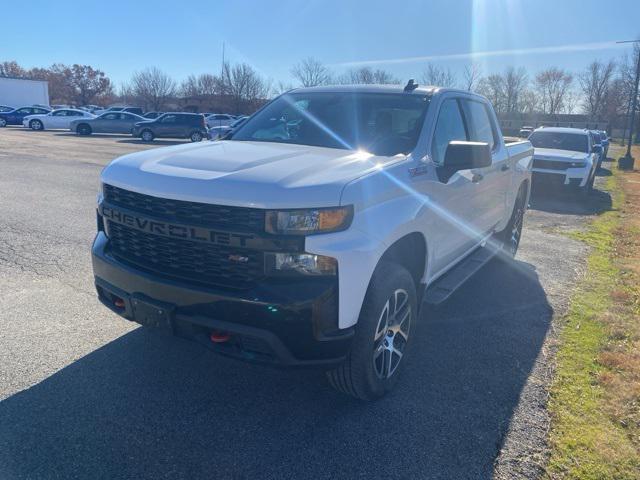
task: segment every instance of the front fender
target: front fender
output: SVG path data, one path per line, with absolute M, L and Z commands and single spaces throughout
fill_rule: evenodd
M 339 291 L 339 328 L 347 328 L 357 323 L 360 312 L 371 278 L 380 259 L 391 245 L 404 236 L 420 230 L 417 227 L 420 217 L 424 212 L 424 203 L 414 196 L 404 196 L 387 201 L 356 212 L 353 222 L 348 230 L 331 234 L 314 235 L 306 238 L 305 247 L 306 252 L 330 256 L 338 260 Z

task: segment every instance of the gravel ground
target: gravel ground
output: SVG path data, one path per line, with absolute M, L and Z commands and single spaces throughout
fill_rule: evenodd
M 493 261 L 441 307 L 425 310 L 416 333 L 413 356 L 394 392 L 376 403 L 362 404 L 329 390 L 320 372 L 282 371 L 242 363 L 216 356 L 197 345 L 134 326 L 103 308 L 95 299 L 88 251 L 95 231 L 95 199 L 100 168 L 117 155 L 149 147 L 128 137 L 109 136 L 82 138 L 62 132 L 33 132 L 19 128 L 0 128 L 0 479 L 144 478 L 440 478 L 444 479 L 535 478 L 545 457 L 544 442 L 548 421 L 544 408 L 553 359 L 554 317 L 564 312 L 575 281 L 582 270 L 586 253 L 584 246 L 563 235 L 563 231 L 582 227 L 590 216 L 609 205 L 608 195 L 598 191 L 587 201 L 543 195 L 533 197 L 517 262 Z

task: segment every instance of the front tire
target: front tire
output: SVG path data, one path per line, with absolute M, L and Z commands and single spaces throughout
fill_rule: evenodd
M 91 135 L 92 131 L 91 127 L 87 124 L 79 124 L 76 129 L 76 134 L 84 136 Z
M 30 128 L 35 131 L 45 130 L 44 129 L 42 122 L 39 120 L 32 120 L 29 124 Z
M 6 119 L 2 118 L 0 118 L 0 128 L 6 127 L 7 123 Z
M 191 133 L 190 138 L 191 142 L 198 142 L 202 141 L 204 137 L 203 136 L 200 132 L 196 131 Z
M 417 299 L 414 281 L 407 269 L 395 263 L 383 262 L 377 267 L 369 286 L 359 318 L 351 349 L 345 361 L 335 369 L 327 372 L 328 381 L 336 390 L 362 400 L 369 401 L 382 397 L 395 385 L 409 349 L 411 336 L 417 314 Z
M 154 135 L 152 131 L 147 129 L 142 131 L 140 136 L 142 140 L 143 141 L 148 143 L 153 141 L 154 139 Z

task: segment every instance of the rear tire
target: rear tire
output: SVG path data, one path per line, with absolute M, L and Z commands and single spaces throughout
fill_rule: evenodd
M 87 124 L 81 124 L 76 127 L 76 133 L 79 135 L 85 136 L 90 135 L 92 134 L 92 130 L 90 126 Z
M 39 120 L 31 120 L 29 123 L 30 128 L 35 131 L 45 130 L 44 129 L 42 122 Z
M 417 316 L 417 300 L 415 286 L 412 276 L 406 268 L 394 263 L 382 262 L 376 269 L 366 294 L 359 318 L 351 349 L 343 363 L 333 370 L 327 372 L 328 380 L 332 387 L 341 392 L 362 400 L 369 401 L 382 397 L 394 387 L 409 350 L 411 335 Z
M 154 135 L 152 131 L 148 129 L 146 129 L 141 132 L 140 137 L 143 142 L 147 142 L 148 143 L 153 141 L 154 139 Z
M 510 258 L 514 258 L 517 252 L 521 238 L 524 219 L 524 215 L 526 207 L 525 203 L 527 194 L 526 186 L 522 185 L 519 190 L 515 201 L 513 210 L 508 223 L 504 230 L 498 233 L 499 240 L 502 241 L 502 251 Z

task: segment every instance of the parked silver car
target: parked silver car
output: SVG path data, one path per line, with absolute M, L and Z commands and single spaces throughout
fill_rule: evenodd
M 88 119 L 74 120 L 70 125 L 70 130 L 75 132 L 80 135 L 89 135 L 93 133 L 111 133 L 130 134 L 135 123 L 148 120 L 136 114 L 125 112 L 113 111 L 104 113 L 96 118 Z

